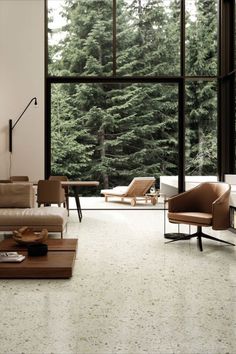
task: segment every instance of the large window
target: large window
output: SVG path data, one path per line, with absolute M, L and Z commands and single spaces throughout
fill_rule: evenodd
M 120 0 L 116 1 L 108 0 L 74 0 L 70 1 L 62 0 L 48 0 L 49 12 L 49 62 L 48 69 L 50 75 L 68 76 L 112 76 L 115 72 L 116 76 L 135 76 L 180 75 L 180 2 L 165 0 L 152 1 L 148 0 Z
M 99 179 L 103 187 L 122 185 L 127 185 L 134 176 L 154 176 L 158 179 L 160 175 L 178 175 L 178 117 L 177 113 L 178 101 L 178 85 L 154 84 L 91 84 L 84 83 L 82 84 L 52 84 L 51 149 L 51 169 L 53 174 L 65 174 L 71 178 L 94 179 Z
M 217 18 L 218 14 L 217 10 L 218 2 L 217 0 L 206 0 L 204 1 L 200 0 L 196 1 L 192 0 L 186 0 L 186 51 L 186 74 L 193 76 L 204 76 L 217 75 Z
M 117 75 L 123 76 L 125 75 L 140 76 L 152 75 L 150 76 L 167 75 L 180 75 L 180 1 L 155 1 L 141 0 L 143 1 L 117 0 L 116 18 L 117 34 L 116 38 L 117 46 L 117 52 L 116 56 L 117 62 Z
M 231 49 L 223 46 L 230 34 L 230 30 L 224 29 L 221 24 L 227 23 L 227 16 L 234 16 L 232 1 L 227 0 L 58 0 L 48 0 L 47 16 L 48 20 L 47 97 L 47 159 L 46 174 L 64 174 L 72 178 L 98 179 L 104 187 L 111 187 L 118 184 L 127 184 L 134 176 L 154 175 L 158 180 L 161 175 L 179 175 L 179 189 L 184 188 L 184 175 L 220 175 L 232 172 L 222 161 L 231 158 L 224 153 L 230 147 L 222 149 L 222 142 L 227 140 L 227 129 L 221 131 L 224 121 L 230 119 L 222 108 L 227 100 L 221 75 L 226 75 L 229 70 L 226 62 Z
M 216 82 L 206 82 L 194 81 L 194 82 L 186 84 L 186 91 L 187 95 L 186 102 L 186 130 L 185 139 L 186 161 L 186 174 L 191 176 L 195 175 L 198 176 L 217 175 L 217 101 Z

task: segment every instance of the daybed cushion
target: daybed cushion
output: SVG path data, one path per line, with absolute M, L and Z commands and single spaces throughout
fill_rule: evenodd
M 13 225 L 22 226 L 41 226 L 39 225 L 46 226 L 50 226 L 65 225 L 67 221 L 67 211 L 65 208 L 57 207 L 43 207 L 39 208 L 30 208 L 22 209 L 10 208 L 0 209 L 0 226 L 4 225 L 8 225 L 15 226 Z
M 101 192 L 99 193 L 106 195 L 114 195 L 121 196 L 127 194 L 128 188 L 127 186 L 118 186 L 111 189 L 105 189 L 101 190 Z

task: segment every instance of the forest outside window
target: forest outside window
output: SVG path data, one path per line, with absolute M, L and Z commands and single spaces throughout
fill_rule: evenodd
M 180 1 L 172 0 L 160 0 L 156 1 L 144 0 L 117 0 L 115 10 L 116 17 L 114 19 L 114 2 L 110 0 L 61 0 L 57 1 L 49 0 L 48 5 L 49 11 L 48 16 L 49 32 L 49 61 L 48 70 L 50 75 L 61 76 L 114 76 L 114 65 L 116 76 L 123 76 L 128 75 L 137 76 L 148 75 L 152 76 L 163 75 L 180 75 Z
M 196 1 L 190 0 L 186 0 L 186 6 L 189 10 L 186 14 L 186 65 L 186 74 L 192 76 L 217 76 L 217 18 L 218 14 L 217 10 L 218 4 L 218 0 L 210 0 L 204 1 L 200 0 Z
M 67 175 L 71 178 L 91 178 L 99 180 L 104 188 L 123 184 L 127 185 L 134 176 L 153 175 L 158 179 L 162 175 L 201 175 L 217 175 L 217 50 L 217 31 L 218 1 L 182 0 L 48 0 L 48 72 L 47 79 L 50 86 L 50 122 L 50 173 Z
M 52 84 L 51 138 L 51 164 L 52 174 L 66 175 L 72 179 L 77 178 L 99 180 L 104 188 L 128 184 L 134 176 L 154 176 L 158 179 L 160 175 L 178 175 L 178 158 L 178 85 L 150 84 Z
M 197 82 L 193 81 L 186 84 L 186 132 L 185 136 L 186 156 L 186 175 L 193 176 L 200 176 L 217 175 L 217 101 L 216 82 L 211 81 Z

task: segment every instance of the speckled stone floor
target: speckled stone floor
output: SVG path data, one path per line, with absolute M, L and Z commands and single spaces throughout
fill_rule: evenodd
M 0 354 L 86 354 L 139 354 L 143 353 L 158 354 L 236 354 L 236 247 L 227 246 L 209 241 L 203 241 L 204 250 L 202 254 L 197 248 L 195 240 L 165 244 L 163 237 L 163 211 L 150 210 L 146 211 L 139 210 L 99 211 L 84 211 L 82 223 L 78 222 L 76 212 L 71 212 L 67 233 L 64 237 L 78 237 L 79 242 L 73 277 L 68 280 L 0 280 Z M 216 235 L 232 242 L 236 241 L 236 234 L 229 232 L 218 232 Z

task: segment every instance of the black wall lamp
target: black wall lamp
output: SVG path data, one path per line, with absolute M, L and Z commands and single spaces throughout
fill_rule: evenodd
M 13 126 L 12 121 L 12 119 L 9 120 L 9 151 L 12 152 L 12 133 L 14 128 L 17 124 L 30 105 L 34 100 L 34 104 L 36 108 L 38 106 L 37 102 L 37 98 L 35 97 L 33 98 L 32 98 L 23 111 L 14 124 Z

